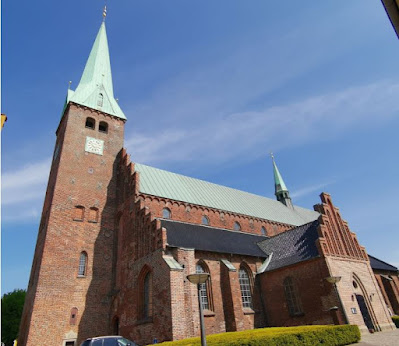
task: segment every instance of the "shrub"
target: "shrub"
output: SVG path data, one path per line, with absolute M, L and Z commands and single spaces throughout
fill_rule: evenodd
M 399 328 L 399 316 L 392 316 L 392 319 L 397 328 Z
M 311 326 L 289 327 L 266 328 L 236 332 L 230 332 L 219 334 L 215 334 L 207 336 L 207 343 L 211 346 L 219 346 L 223 345 L 236 346 L 246 345 L 247 346 L 256 346 L 269 345 L 273 346 L 294 345 L 311 346 L 320 344 L 331 345 L 346 345 L 360 341 L 360 332 L 358 327 L 354 325 L 344 325 L 342 326 Z M 201 344 L 200 338 L 197 337 L 178 341 L 161 343 L 166 346 L 196 346 Z

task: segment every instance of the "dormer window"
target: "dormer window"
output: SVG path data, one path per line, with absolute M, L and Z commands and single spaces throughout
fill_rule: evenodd
M 94 130 L 95 128 L 95 120 L 92 118 L 88 117 L 86 120 L 85 127 L 88 128 L 89 128 Z
M 108 124 L 106 122 L 102 121 L 99 124 L 99 131 L 105 133 L 109 132 L 108 131 Z
M 104 106 L 103 105 L 103 95 L 101 92 L 98 96 L 97 105 L 100 107 Z

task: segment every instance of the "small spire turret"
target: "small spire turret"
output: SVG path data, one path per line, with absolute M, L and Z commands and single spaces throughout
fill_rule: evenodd
M 279 171 L 275 162 L 274 156 L 273 153 L 270 153 L 272 159 L 274 175 L 275 189 L 275 195 L 278 201 L 282 203 L 288 207 L 293 209 L 293 207 L 291 199 L 289 195 L 289 192 Z

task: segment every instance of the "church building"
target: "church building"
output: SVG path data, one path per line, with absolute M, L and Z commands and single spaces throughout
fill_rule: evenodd
M 207 272 L 211 275 L 199 291 L 207 334 L 274 326 L 290 326 L 310 324 L 357 324 L 363 332 L 394 329 L 390 314 L 399 314 L 399 281 L 397 268 L 369 256 L 327 193 L 322 193 L 320 203 L 310 210 L 295 205 L 273 158 L 276 200 L 132 162 L 124 147 L 124 128 L 127 118 L 114 97 L 106 28 L 103 20 L 92 48 L 79 84 L 74 92 L 69 89 L 56 135 L 56 141 L 18 340 L 18 346 L 56 345 L 77 346 L 88 337 L 117 334 L 141 344 L 150 344 L 154 341 L 176 340 L 200 335 L 197 287 L 188 281 L 187 274 Z

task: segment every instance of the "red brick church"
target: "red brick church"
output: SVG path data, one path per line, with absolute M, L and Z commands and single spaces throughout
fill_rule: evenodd
M 210 273 L 210 279 L 199 289 L 207 334 L 272 326 L 287 326 L 311 324 L 358 324 L 363 331 L 393 329 L 391 314 L 399 314 L 399 284 L 397 268 L 367 255 L 328 194 L 321 193 L 321 202 L 312 211 L 292 204 L 289 192 L 273 159 L 276 200 L 132 162 L 123 146 L 126 117 L 114 97 L 106 30 L 103 21 L 75 92 L 69 89 L 56 135 L 56 142 L 18 341 L 18 345 L 79 345 L 86 338 L 99 335 L 120 334 L 141 344 L 199 336 L 199 313 L 197 288 L 186 279 L 187 275 L 196 272 Z

